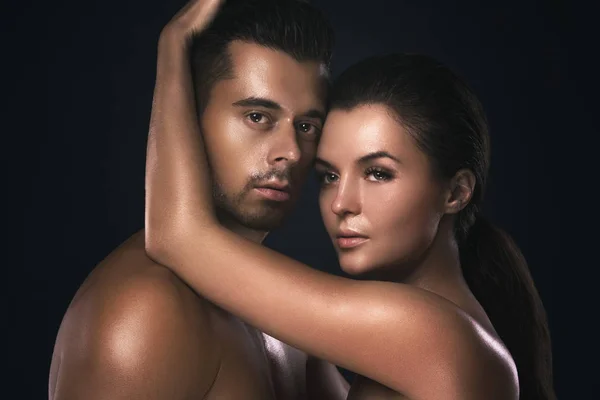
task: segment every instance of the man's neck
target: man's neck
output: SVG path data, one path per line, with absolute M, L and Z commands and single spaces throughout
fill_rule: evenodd
M 221 225 L 233 232 L 257 244 L 261 244 L 269 232 L 267 231 L 262 231 L 249 228 L 241 224 L 236 220 L 222 213 L 218 213 L 218 219 Z

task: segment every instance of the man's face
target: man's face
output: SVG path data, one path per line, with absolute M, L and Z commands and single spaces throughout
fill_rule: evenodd
M 326 69 L 319 62 L 298 62 L 286 53 L 248 42 L 234 41 L 229 45 L 234 77 L 217 82 L 212 89 L 210 98 L 202 116 L 201 122 L 214 184 L 215 201 L 218 208 L 239 223 L 251 229 L 267 231 L 277 227 L 292 208 L 314 159 L 325 113 Z

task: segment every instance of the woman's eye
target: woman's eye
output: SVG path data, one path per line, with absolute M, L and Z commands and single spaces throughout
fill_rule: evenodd
M 389 173 L 379 169 L 371 168 L 366 171 L 366 175 L 373 178 L 372 180 L 375 181 L 387 181 L 391 179 L 392 175 Z
M 337 176 L 335 174 L 327 173 L 329 174 L 325 174 L 324 181 L 327 183 L 331 183 L 337 180 Z
M 318 172 L 317 175 L 318 182 L 325 185 L 330 184 L 334 182 L 338 179 L 337 175 L 336 175 L 332 173 L 322 172 Z

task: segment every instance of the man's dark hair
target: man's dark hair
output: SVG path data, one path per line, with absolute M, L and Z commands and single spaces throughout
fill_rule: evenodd
M 224 5 L 209 28 L 196 37 L 192 42 L 191 57 L 198 113 L 201 115 L 207 105 L 211 91 L 215 84 L 221 80 L 233 78 L 232 62 L 228 49 L 230 42 L 237 40 L 258 44 L 276 50 L 283 51 L 298 61 L 319 61 L 329 68 L 334 40 L 332 27 L 324 14 L 306 1 L 296 0 L 228 0 Z

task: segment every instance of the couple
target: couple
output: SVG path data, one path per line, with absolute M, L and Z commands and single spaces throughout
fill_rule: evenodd
M 469 88 L 445 67 L 425 56 L 397 55 L 370 58 L 350 68 L 331 86 L 327 69 L 332 45 L 330 28 L 318 11 L 300 0 L 254 0 L 222 4 L 217 0 L 192 0 L 164 29 L 159 40 L 157 74 L 148 146 L 146 178 L 146 227 L 109 255 L 88 277 L 72 301 L 60 327 L 50 370 L 50 399 L 395 399 L 552 399 L 549 340 L 544 311 L 521 254 L 509 237 L 484 220 L 479 212 L 489 161 L 489 142 L 483 109 Z M 361 279 L 351 280 L 318 271 L 259 245 L 263 239 L 288 213 L 312 165 L 320 178 L 320 211 L 344 271 Z M 350 388 L 333 364 L 357 373 Z

